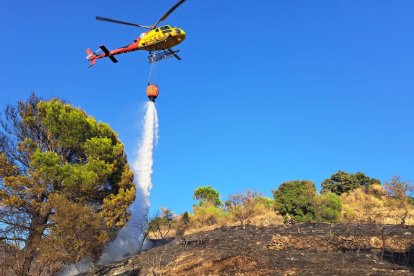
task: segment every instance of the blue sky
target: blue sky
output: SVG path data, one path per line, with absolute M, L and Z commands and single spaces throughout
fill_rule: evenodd
M 181 50 L 182 61 L 168 60 L 159 63 L 157 77 L 161 94 L 157 102 L 160 121 L 160 139 L 156 151 L 151 200 L 153 209 L 164 206 L 179 212 L 191 209 L 193 189 L 201 185 L 211 185 L 217 188 L 225 199 L 228 194 L 251 188 L 268 196 L 283 181 L 298 179 L 311 179 L 320 187 L 320 182 L 339 169 L 349 172 L 361 171 L 384 182 L 397 174 L 408 180 L 414 180 L 414 134 L 413 115 L 414 97 L 414 2 L 409 0 L 394 1 L 378 0 L 313 0 L 201 1 L 189 0 L 165 22 L 183 28 L 187 33 L 187 40 L 176 48 Z M 144 51 L 120 56 L 118 65 L 106 60 L 99 60 L 94 68 L 88 70 L 85 49 L 89 47 L 94 50 L 102 43 L 110 49 L 131 43 L 140 33 L 141 29 L 95 21 L 97 15 L 148 25 L 154 23 L 175 1 L 169 0 L 143 1 L 15 1 L 4 0 L 0 12 L 1 53 L 0 66 L 0 107 L 28 97 L 32 91 L 43 97 L 58 96 L 81 108 L 99 120 L 110 123 L 125 144 L 131 162 L 139 139 L 143 104 L 147 101 L 145 91 L 149 68 Z

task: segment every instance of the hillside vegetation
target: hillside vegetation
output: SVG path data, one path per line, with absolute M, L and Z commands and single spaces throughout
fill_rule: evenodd
M 97 268 L 89 275 L 128 275 L 132 274 L 153 275 L 411 275 L 414 270 L 414 209 L 413 200 L 408 194 L 412 188 L 411 183 L 402 181 L 400 177 L 395 177 L 382 185 L 378 180 L 370 178 L 361 173 L 351 174 L 339 171 L 326 180 L 321 193 L 317 193 L 313 181 L 289 181 L 281 184 L 273 193 L 273 198 L 264 197 L 256 192 L 248 191 L 230 195 L 223 202 L 218 191 L 210 186 L 199 187 L 194 192 L 194 198 L 197 202 L 189 212 L 174 216 L 171 210 L 163 208 L 161 213 L 150 219 L 146 233 L 155 248 L 150 249 L 120 262 Z M 165 243 L 156 243 L 162 239 Z
M 194 199 L 198 202 L 193 205 L 192 211 L 176 216 L 172 215 L 172 211 L 164 209 L 162 213 L 149 218 L 149 237 L 156 239 L 162 237 L 180 236 L 201 231 L 210 230 L 224 226 L 250 225 L 263 226 L 300 223 L 305 222 L 339 223 L 352 224 L 358 223 L 367 224 L 396 224 L 404 226 L 414 225 L 414 199 L 408 195 L 412 190 L 412 184 L 403 180 L 399 177 L 394 177 L 383 185 L 377 180 L 360 173 L 352 174 L 339 171 L 322 183 L 323 191 L 318 194 L 312 181 L 303 180 L 283 182 L 273 193 L 273 198 L 265 197 L 254 191 L 247 191 L 231 195 L 223 202 L 218 191 L 210 186 L 199 187 L 194 192 Z M 168 217 L 164 214 L 168 213 Z

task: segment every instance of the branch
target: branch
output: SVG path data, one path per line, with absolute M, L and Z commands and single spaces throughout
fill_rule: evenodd
M 20 241 L 25 242 L 28 240 L 21 238 L 17 238 L 16 236 L 16 238 L 0 237 L 0 240 L 16 241 Z
M 2 219 L 1 218 L 0 223 L 7 224 L 7 225 L 16 227 L 21 228 L 28 230 L 29 230 L 29 227 L 24 224 L 25 223 L 20 224 L 12 222 Z

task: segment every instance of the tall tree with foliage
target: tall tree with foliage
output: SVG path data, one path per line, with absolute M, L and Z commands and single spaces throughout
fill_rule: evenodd
M 112 237 L 116 230 L 125 225 L 130 215 L 127 209 L 136 196 L 133 181 L 133 174 L 128 166 L 123 144 L 119 140 L 116 133 L 105 123 L 98 122 L 83 111 L 57 99 L 43 101 L 32 95 L 28 100 L 19 102 L 16 106 L 7 106 L 1 119 L 0 136 L 0 240 L 6 241 L 10 244 L 14 242 L 21 253 L 20 262 L 13 268 L 18 275 L 28 275 L 33 263 L 38 260 L 45 264 L 55 264 L 55 270 L 68 263 L 86 258 L 97 260 L 103 249 L 105 243 Z
M 305 222 L 313 220 L 315 215 L 314 204 L 314 199 L 316 195 L 316 189 L 314 184 L 312 181 L 304 180 L 296 180 L 282 183 L 277 190 L 273 191 L 274 198 L 275 202 L 275 210 L 284 216 L 288 215 L 293 217 L 296 221 L 301 222 Z
M 358 172 L 354 174 L 347 173 L 343 171 L 339 171 L 335 173 L 329 178 L 324 180 L 321 185 L 323 189 L 322 192 L 328 191 L 334 193 L 338 195 L 349 192 L 357 188 L 361 187 L 367 190 L 371 186 L 375 184 L 381 184 L 379 180 L 374 178 L 370 178 L 370 177 L 361 172 Z
M 219 192 L 212 187 L 210 186 L 202 186 L 195 189 L 193 197 L 194 199 L 199 201 L 199 206 L 206 205 L 211 205 L 217 207 L 221 206 L 223 204 L 220 198 Z

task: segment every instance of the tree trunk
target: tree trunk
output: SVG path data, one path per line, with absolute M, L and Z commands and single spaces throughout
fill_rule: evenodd
M 18 276 L 25 276 L 29 275 L 30 269 L 35 258 L 38 252 L 38 249 L 41 244 L 41 241 L 44 230 L 45 230 L 49 215 L 42 216 L 37 214 L 32 216 L 32 218 L 28 236 L 27 239 L 24 250 L 24 255 L 23 265 L 21 270 L 18 274 Z
M 408 206 L 404 205 L 404 213 L 401 219 L 401 226 L 403 226 L 404 228 L 406 221 L 406 219 L 408 215 Z
M 30 270 L 31 266 L 32 263 L 36 254 L 36 248 L 31 245 L 33 244 L 28 242 L 25 250 L 24 257 L 23 266 L 21 270 L 18 274 L 20 276 L 24 276 L 29 275 Z

